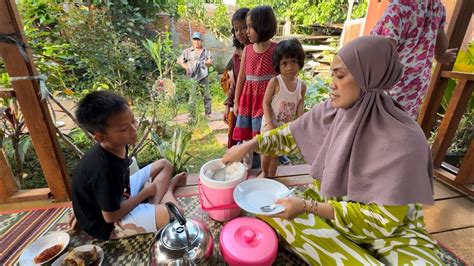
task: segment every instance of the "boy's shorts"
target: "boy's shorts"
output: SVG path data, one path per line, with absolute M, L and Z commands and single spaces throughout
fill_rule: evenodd
M 157 232 L 156 224 L 155 205 L 150 203 L 142 203 L 133 208 L 130 213 L 123 217 L 120 221 L 115 223 L 115 227 L 110 238 L 121 238 L 134 235 L 153 232 Z M 151 163 L 135 173 L 130 178 L 130 183 L 131 197 L 135 196 L 142 190 L 145 183 L 149 181 L 151 169 Z

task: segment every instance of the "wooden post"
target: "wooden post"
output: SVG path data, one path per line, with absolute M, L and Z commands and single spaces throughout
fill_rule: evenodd
M 465 185 L 474 183 L 474 139 L 472 140 L 471 141 L 470 146 L 463 159 L 462 164 L 455 179 L 454 180 L 455 182 L 460 184 Z
M 67 201 L 70 197 L 70 179 L 64 161 L 57 138 L 54 126 L 46 104 L 40 97 L 38 93 L 39 91 L 38 80 L 25 80 L 12 82 L 13 88 L 22 112 L 37 155 L 45 177 L 53 197 L 58 201 Z M 13 77 L 38 76 L 30 49 L 27 49 L 27 61 L 23 58 L 17 46 L 10 44 L 0 43 L 0 54 L 2 55 L 9 77 Z M 13 37 L 26 43 L 26 39 L 23 33 L 23 26 L 14 0 L 0 0 L 0 32 L 4 34 L 13 34 Z
M 426 137 L 428 138 L 438 111 L 448 80 L 441 77 L 441 73 L 446 70 L 451 70 L 453 66 L 452 64 L 448 66 L 444 66 L 437 62 L 432 77 L 417 120 L 424 132 Z M 453 14 L 447 30 L 447 36 L 449 40 L 448 48 L 460 48 L 471 19 L 473 11 L 473 7 L 472 0 L 457 0 Z
M 18 188 L 14 180 L 14 178 L 11 171 L 3 152 L 3 148 L 0 148 L 0 202 L 6 202 L 8 198 L 14 195 L 18 190 Z
M 368 10 L 366 14 L 366 18 L 363 27 L 362 26 L 363 31 L 363 35 L 369 35 L 370 31 L 372 30 L 383 15 L 390 2 L 389 0 L 369 0 L 368 6 Z
M 440 125 L 434 141 L 432 145 L 433 161 L 435 169 L 436 168 L 440 167 L 450 145 L 464 113 L 471 97 L 474 85 L 474 81 L 463 79 L 459 79 L 458 83 L 454 91 L 443 119 Z

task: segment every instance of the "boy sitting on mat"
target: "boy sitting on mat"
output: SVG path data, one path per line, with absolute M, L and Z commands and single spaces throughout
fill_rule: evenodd
M 114 239 L 142 233 L 155 232 L 169 222 L 169 213 L 163 203 L 172 202 L 179 206 L 173 194 L 173 190 L 181 179 L 186 177 L 187 173 L 181 173 L 170 179 L 172 172 L 172 165 L 164 159 L 153 162 L 131 176 L 129 174 L 129 167 L 131 160 L 128 156 L 128 145 L 134 144 L 137 140 L 136 120 L 125 99 L 118 95 L 108 91 L 97 91 L 88 94 L 80 101 L 76 113 L 76 117 L 80 125 L 92 133 L 96 144 L 84 155 L 75 169 L 72 184 L 72 199 L 74 214 L 70 221 L 70 229 L 77 225 L 93 237 L 101 239 Z

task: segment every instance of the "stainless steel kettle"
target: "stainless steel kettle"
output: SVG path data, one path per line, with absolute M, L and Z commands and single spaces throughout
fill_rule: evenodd
M 191 265 L 204 264 L 209 261 L 213 254 L 214 244 L 212 235 L 206 226 L 202 222 L 185 218 L 175 204 L 168 202 L 165 205 L 168 209 L 170 213 L 170 221 L 167 225 L 157 232 L 152 242 L 150 255 L 155 258 L 157 265 Z

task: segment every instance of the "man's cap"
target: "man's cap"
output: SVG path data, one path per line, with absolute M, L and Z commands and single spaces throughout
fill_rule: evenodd
M 197 39 L 202 40 L 202 37 L 200 32 L 194 32 L 193 35 L 193 39 Z

